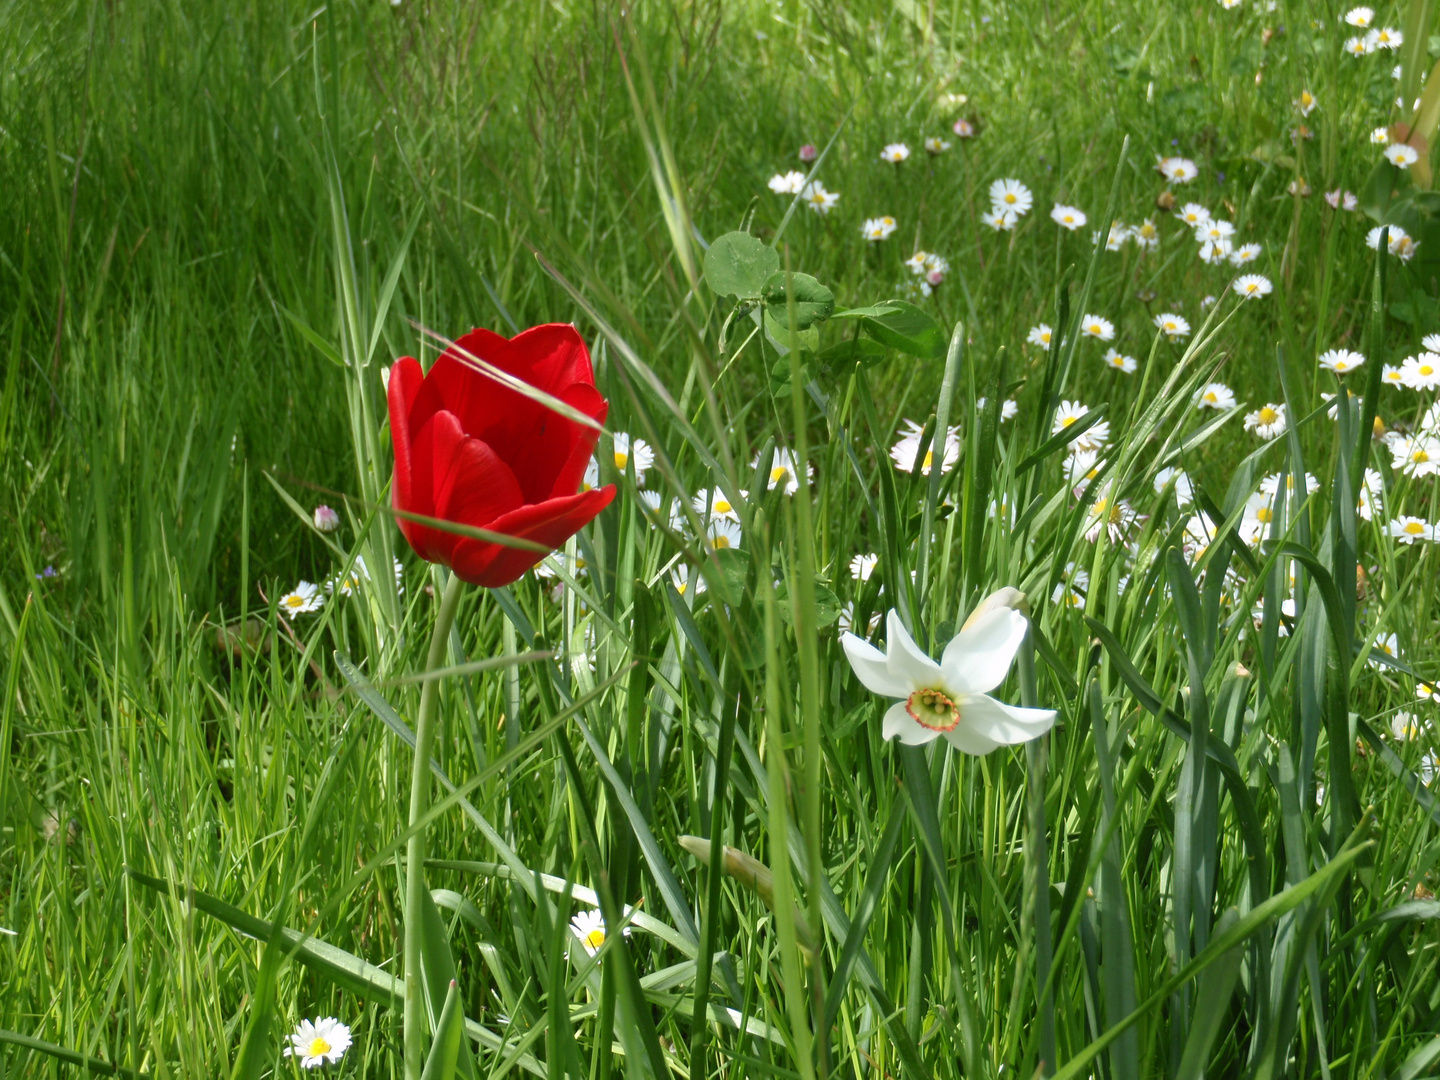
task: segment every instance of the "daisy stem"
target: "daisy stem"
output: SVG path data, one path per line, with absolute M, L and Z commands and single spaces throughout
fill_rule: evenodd
M 409 838 L 407 848 L 404 920 L 404 1073 L 406 1080 L 420 1080 L 425 1058 L 425 1041 L 428 1034 L 421 967 L 423 929 L 425 830 L 415 830 Z M 429 769 L 438 705 L 439 681 L 427 674 L 423 687 L 417 722 L 410 797 L 409 825 L 412 830 L 427 811 L 431 782 Z M 452 573 L 445 587 L 437 613 L 427 660 L 426 673 L 432 673 L 441 668 L 464 583 Z

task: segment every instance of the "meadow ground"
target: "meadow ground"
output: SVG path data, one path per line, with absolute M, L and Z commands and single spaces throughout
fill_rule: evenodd
M 1440 235 L 1429 153 L 1440 121 L 1437 4 L 892 1 L 222 4 L 218 2 L 0 5 L 0 483 L 9 538 L 0 567 L 0 1075 L 251 1076 L 319 1069 L 365 1077 L 426 1076 L 1422 1077 L 1440 1070 L 1437 869 L 1436 476 L 1440 474 Z M 586 487 L 616 486 L 612 503 L 534 572 L 503 588 L 464 587 L 410 549 L 393 519 L 386 379 L 396 357 L 430 363 L 463 332 L 574 322 L 610 408 Z M 415 730 L 433 742 L 433 809 L 411 802 Z M 404 995 L 406 929 L 420 972 Z

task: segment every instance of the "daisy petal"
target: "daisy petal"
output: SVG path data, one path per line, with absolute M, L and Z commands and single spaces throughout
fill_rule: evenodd
M 940 733 L 926 728 L 914 720 L 907 711 L 905 702 L 897 702 L 888 709 L 884 717 L 882 732 L 885 739 L 897 739 L 905 745 L 924 745 L 938 737 Z
M 885 654 L 854 634 L 844 633 L 841 640 L 845 654 L 862 685 L 874 693 L 884 696 L 906 698 L 914 688 L 895 677 L 890 671 Z
M 999 607 L 987 612 L 973 624 L 963 629 L 947 646 L 942 657 L 941 666 L 947 687 L 957 694 L 983 694 L 998 686 L 1004 681 L 1027 630 L 1027 621 L 1021 613 L 1009 607 Z

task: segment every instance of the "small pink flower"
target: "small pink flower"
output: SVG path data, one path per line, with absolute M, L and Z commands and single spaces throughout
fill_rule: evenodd
M 799 159 L 803 162 L 808 163 L 814 161 L 818 155 L 817 148 L 812 144 L 804 144 L 799 151 Z
M 972 138 L 975 132 L 974 125 L 964 117 L 956 120 L 953 126 L 953 130 L 954 134 L 962 138 Z
M 340 522 L 339 514 L 327 505 L 322 505 L 315 507 L 313 518 L 315 528 L 322 532 L 331 532 L 339 528 Z
M 937 269 L 928 272 L 926 276 L 926 281 L 932 286 L 938 286 L 944 281 L 944 273 Z

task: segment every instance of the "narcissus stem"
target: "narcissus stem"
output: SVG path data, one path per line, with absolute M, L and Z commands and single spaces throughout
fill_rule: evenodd
M 421 1080 L 428 1030 L 422 974 L 423 908 L 424 903 L 426 842 L 424 830 L 417 830 L 409 837 L 407 849 L 403 960 L 405 984 L 404 1022 L 404 1056 L 406 1080 Z M 411 830 L 427 811 L 432 780 L 429 767 L 437 714 L 439 682 L 433 676 L 444 664 L 447 646 L 464 583 L 452 573 L 443 593 L 437 613 L 430 646 L 417 723 L 408 821 Z

